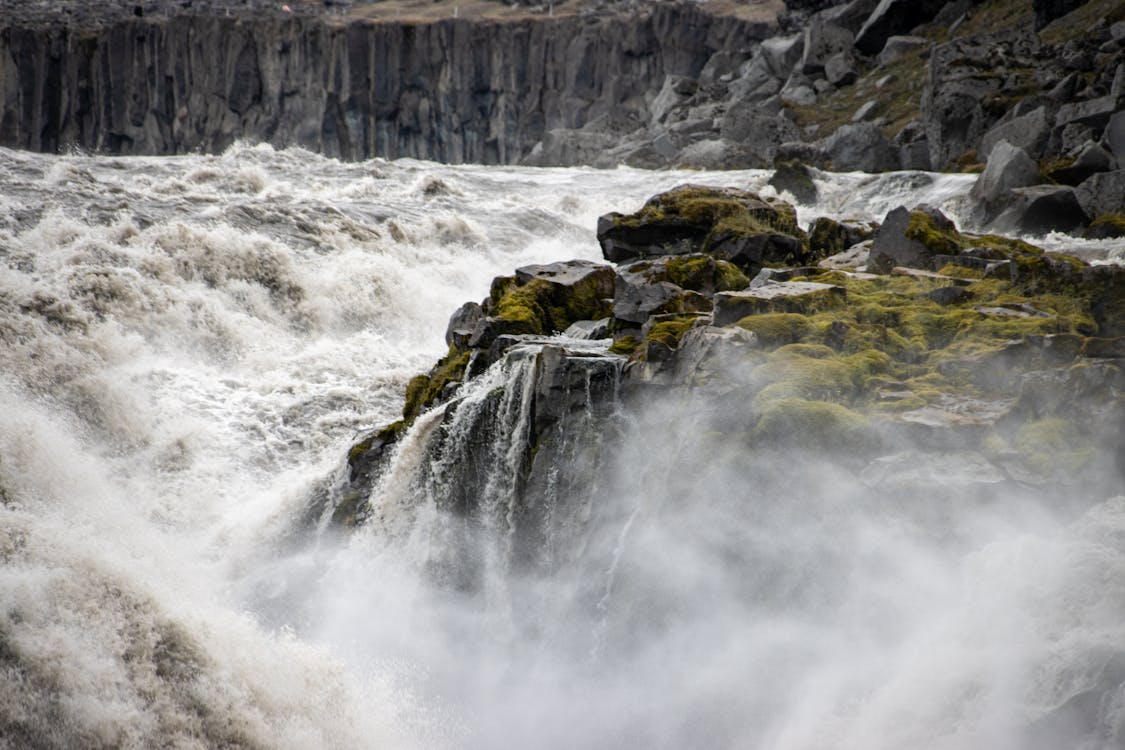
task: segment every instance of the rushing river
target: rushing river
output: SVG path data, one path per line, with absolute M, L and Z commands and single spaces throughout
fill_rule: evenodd
M 310 497 L 340 474 L 348 446 L 366 430 L 396 419 L 405 382 L 443 353 L 445 321 L 461 302 L 486 296 L 490 279 L 527 263 L 601 257 L 593 232 L 600 213 L 634 210 L 652 194 L 687 181 L 770 192 L 767 171 L 708 173 L 453 167 L 412 161 L 345 164 L 297 150 L 237 146 L 221 156 L 150 158 L 59 157 L 0 150 L 0 747 L 211 747 L 356 748 L 505 747 L 1020 748 L 1028 723 L 1094 685 L 1125 676 L 1125 499 L 1108 499 L 1075 521 L 1032 512 L 1021 518 L 978 517 L 955 549 L 840 508 L 837 497 L 809 500 L 808 513 L 834 517 L 833 534 L 879 553 L 835 563 L 820 530 L 777 509 L 762 511 L 753 528 L 725 501 L 675 519 L 677 532 L 650 525 L 631 548 L 634 561 L 648 554 L 660 583 L 609 578 L 598 605 L 604 610 L 612 596 L 661 596 L 660 628 L 637 624 L 629 648 L 611 654 L 605 619 L 582 619 L 560 605 L 557 623 L 527 633 L 496 600 L 463 602 L 426 589 L 406 544 L 388 545 L 370 528 L 344 539 L 299 525 Z M 820 215 L 878 219 L 898 204 L 934 203 L 957 219 L 972 175 L 825 175 L 819 205 L 799 208 L 802 222 Z M 792 554 L 791 599 L 749 607 L 731 593 L 756 576 L 708 549 L 751 546 L 765 568 Z M 1098 714 L 1101 747 L 1117 747 L 1125 736 L 1125 690 Z M 1052 239 L 1092 258 L 1121 259 L 1123 243 Z M 738 478 L 706 474 L 716 495 L 738 494 Z M 637 508 L 628 504 L 609 536 L 623 539 Z M 837 563 L 836 577 L 804 585 Z

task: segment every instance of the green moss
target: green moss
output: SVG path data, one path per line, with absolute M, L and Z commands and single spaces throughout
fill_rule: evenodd
M 961 250 L 964 241 L 957 229 L 939 227 L 932 217 L 921 211 L 911 211 L 908 225 L 905 233 L 906 237 L 921 243 L 931 252 L 936 254 L 955 255 Z
M 1013 442 L 1023 462 L 1027 467 L 1044 476 L 1071 475 L 1088 463 L 1094 453 L 1092 441 L 1071 421 L 1059 418 L 1047 418 L 1025 424 L 1019 430 Z
M 875 443 L 876 439 L 870 424 L 864 417 L 839 404 L 820 401 L 792 398 L 772 402 L 762 412 L 754 431 L 755 442 L 787 446 L 794 444 L 813 449 L 838 449 L 852 452 Z
M 748 316 L 739 321 L 736 325 L 755 334 L 764 345 L 775 346 L 799 341 L 809 333 L 811 326 L 809 319 L 804 315 L 789 313 L 774 313 Z
M 695 323 L 695 317 L 684 317 L 660 322 L 653 325 L 647 337 L 648 341 L 659 342 L 670 348 L 675 349 L 678 345 L 681 338 Z
M 610 346 L 609 351 L 617 354 L 629 356 L 633 354 L 641 344 L 638 338 L 628 335 L 618 339 Z
M 496 304 L 496 315 L 506 320 L 522 324 L 527 327 L 527 333 L 544 334 L 544 321 L 549 318 L 549 306 L 545 305 L 548 289 L 548 283 L 538 278 L 524 285 L 509 287 L 502 295 Z
M 1083 236 L 1088 239 L 1100 239 L 1125 237 L 1125 214 L 1113 213 L 1100 216 L 1093 221 L 1085 231 Z
M 746 275 L 735 265 L 727 261 L 714 259 L 706 255 L 670 256 L 663 264 L 664 277 L 672 283 L 685 289 L 696 291 L 738 291 L 746 288 L 750 282 Z
M 470 359 L 470 352 L 458 350 L 451 346 L 448 354 L 433 367 L 428 375 L 418 375 L 411 379 L 407 385 L 403 413 L 403 422 L 409 424 L 424 410 L 437 401 L 448 384 L 461 380 Z

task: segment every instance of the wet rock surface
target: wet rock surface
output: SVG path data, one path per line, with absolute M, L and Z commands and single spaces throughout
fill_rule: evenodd
M 491 420 L 522 403 L 530 421 L 502 460 L 512 461 L 519 519 L 513 522 L 525 564 L 534 565 L 544 493 L 563 486 L 579 506 L 560 506 L 563 513 L 589 512 L 592 476 L 603 447 L 591 448 L 593 435 L 613 434 L 615 419 L 642 405 L 682 398 L 730 445 L 743 445 L 748 453 L 810 447 L 841 462 L 870 490 L 887 499 L 924 495 L 951 503 L 986 502 L 997 487 L 1039 488 L 1073 497 L 1096 497 L 1112 489 L 1090 478 L 1120 475 L 1096 468 L 1114 465 L 1125 417 L 1125 267 L 1091 264 L 1066 254 L 1048 253 L 1023 241 L 963 233 L 947 217 L 926 206 L 893 209 L 876 232 L 870 259 L 808 261 L 809 235 L 793 235 L 799 253 L 768 258 L 753 276 L 725 258 L 712 241 L 718 226 L 741 222 L 744 236 L 776 232 L 761 216 L 786 217 L 792 207 L 738 191 L 687 187 L 653 197 L 637 214 L 605 217 L 601 234 L 623 224 L 648 238 L 645 253 L 628 256 L 616 266 L 577 261 L 519 269 L 514 276 L 495 279 L 489 299 L 464 306 L 453 315 L 449 330 L 463 331 L 474 317 L 520 328 L 488 342 L 453 337 L 449 354 L 408 387 L 403 421 L 373 433 L 354 448 L 345 522 L 363 522 L 365 496 L 392 448 L 418 419 L 450 426 L 472 407 Z M 464 384 L 486 378 L 506 367 L 508 383 L 489 381 L 490 407 L 461 404 Z M 725 201 L 725 210 L 669 218 L 685 199 Z M 497 458 L 468 456 L 467 487 Z M 473 519 L 483 511 L 467 491 L 455 511 Z M 586 469 L 561 476 L 547 471 L 573 460 Z M 672 231 L 675 239 L 664 245 L 651 238 Z M 608 260 L 621 248 L 603 242 Z

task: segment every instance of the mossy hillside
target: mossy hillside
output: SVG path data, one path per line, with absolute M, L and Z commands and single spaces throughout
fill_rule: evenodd
M 797 446 L 807 449 L 834 450 L 847 446 L 852 453 L 861 453 L 877 445 L 880 441 L 877 430 L 867 418 L 837 403 L 796 398 L 774 400 L 763 409 L 752 433 L 754 446 L 792 447 Z
M 1011 342 L 1051 334 L 1081 335 L 1089 331 L 1093 323 L 1086 300 L 1061 294 L 1025 295 L 1017 284 L 999 279 L 969 281 L 970 297 L 956 304 L 940 305 L 928 293 L 950 282 L 941 279 L 912 276 L 882 276 L 873 278 L 832 271 L 806 279 L 847 288 L 848 304 L 840 309 L 803 315 L 795 313 L 751 315 L 735 324 L 754 333 L 765 347 L 777 347 L 768 360 L 751 374 L 758 387 L 754 406 L 761 411 L 773 401 L 793 398 L 834 403 L 859 411 L 899 412 L 939 402 L 953 393 L 971 397 L 987 397 L 988 383 L 973 377 L 974 361 L 984 367 L 989 358 L 1004 355 Z M 965 367 L 946 367 L 952 362 L 965 363 Z

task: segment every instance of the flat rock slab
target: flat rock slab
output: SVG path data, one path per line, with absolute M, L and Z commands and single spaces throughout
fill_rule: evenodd
M 736 322 L 749 315 L 780 312 L 797 313 L 809 313 L 820 309 L 840 306 L 846 302 L 846 291 L 843 287 L 813 282 L 771 282 L 745 291 L 717 293 L 714 298 L 714 326 L 724 326 Z

